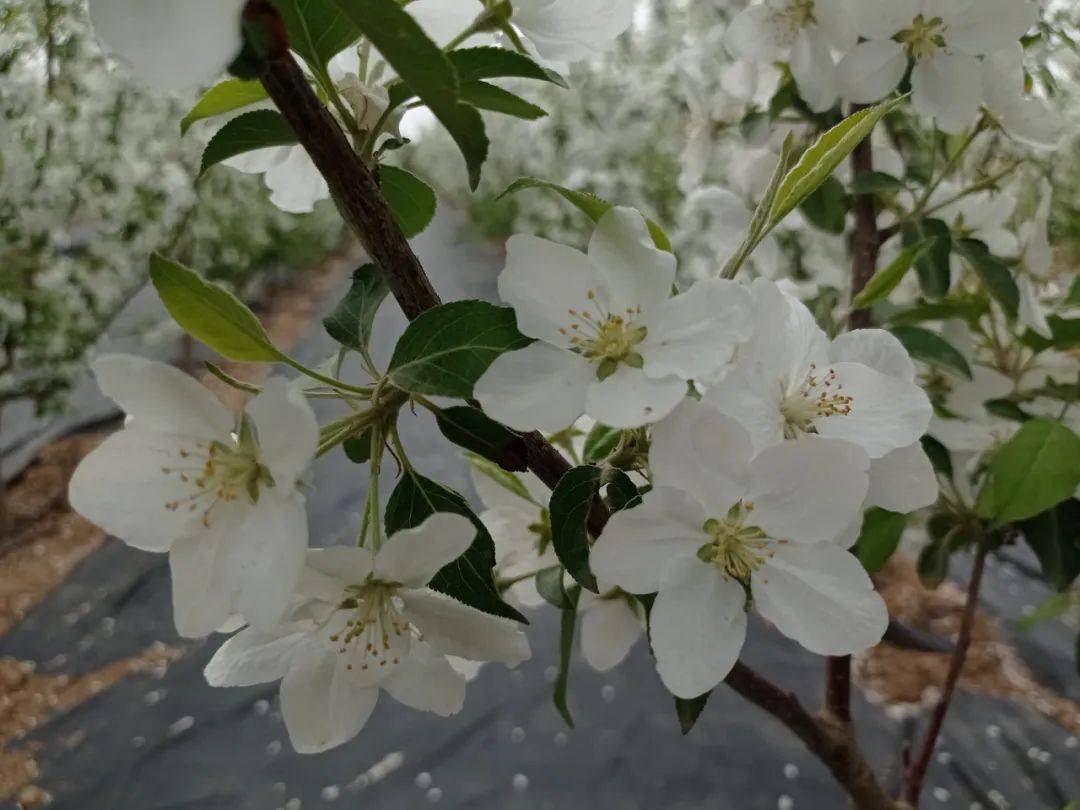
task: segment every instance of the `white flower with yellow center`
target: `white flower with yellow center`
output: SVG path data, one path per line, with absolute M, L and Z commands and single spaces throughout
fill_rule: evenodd
M 650 615 L 650 636 L 661 678 L 672 693 L 685 699 L 700 696 L 722 681 L 737 659 L 745 639 L 747 594 L 756 610 L 785 634 L 813 652 L 824 655 L 848 654 L 874 645 L 887 626 L 887 611 L 859 560 L 833 542 L 860 510 L 868 485 L 866 455 L 848 442 L 823 439 L 801 439 L 774 446 L 755 456 L 749 437 L 737 422 L 700 403 L 688 401 L 654 429 L 650 460 L 654 485 L 640 507 L 615 513 L 593 549 L 590 564 L 597 577 L 635 594 L 658 593 Z
M 516 235 L 507 242 L 507 264 L 499 279 L 500 297 L 515 309 L 519 330 L 538 341 L 523 349 L 501 355 L 476 384 L 476 397 L 493 417 L 515 428 L 557 431 L 573 423 L 583 413 L 613 428 L 631 428 L 657 421 L 668 413 L 685 397 L 688 381 L 713 375 L 732 358 L 736 346 L 750 334 L 749 293 L 737 282 L 714 279 L 701 280 L 685 293 L 671 297 L 676 268 L 675 256 L 655 248 L 641 214 L 629 208 L 613 208 L 599 220 L 586 253 L 534 236 Z
M 170 366 L 133 356 L 113 355 L 100 358 L 92 365 L 101 390 L 129 414 L 125 427 L 111 436 L 81 462 L 70 481 L 69 498 L 73 509 L 130 545 L 147 551 L 170 552 L 175 619 L 182 636 L 206 636 L 236 612 L 256 626 L 271 626 L 281 619 L 301 572 L 308 534 L 304 502 L 296 483 L 315 456 L 319 427 L 307 401 L 281 378 L 271 379 L 248 405 L 236 433 L 234 416 L 193 378 Z
M 841 60 L 838 70 L 847 100 L 858 103 L 874 103 L 894 90 L 905 76 L 910 62 L 915 63 L 911 73 L 912 100 L 915 111 L 934 119 L 941 130 L 954 134 L 971 125 L 984 98 L 982 58 L 1012 47 L 1036 22 L 1039 4 L 1030 0 L 861 0 L 852 7 L 859 34 L 866 39 Z
M 757 452 L 777 443 L 809 435 L 845 439 L 861 447 L 873 460 L 914 443 L 925 433 L 933 411 L 925 393 L 914 381 L 914 367 L 908 354 L 896 338 L 881 330 L 861 330 L 841 336 L 830 342 L 804 304 L 781 292 L 773 282 L 758 278 L 752 286 L 756 323 L 753 338 L 740 348 L 734 366 L 704 397 L 709 405 L 737 419 L 749 433 Z
M 447 716 L 462 709 L 467 677 L 456 670 L 448 656 L 516 665 L 531 656 L 527 640 L 516 622 L 483 613 L 427 587 L 439 569 L 459 558 L 471 545 L 477 529 L 463 516 L 437 512 L 418 527 L 393 534 L 375 555 L 365 548 L 333 548 L 310 551 L 298 594 L 300 600 L 286 622 L 270 630 L 244 629 L 225 643 L 206 667 L 205 676 L 212 686 L 247 686 L 281 679 L 281 709 L 293 745 L 300 753 L 318 753 L 342 744 L 361 731 L 375 706 L 381 689 L 406 706 Z

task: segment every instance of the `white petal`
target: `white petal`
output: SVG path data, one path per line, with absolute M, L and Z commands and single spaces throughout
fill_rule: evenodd
M 305 559 L 307 567 L 344 585 L 358 585 L 363 583 L 374 569 L 374 559 L 369 549 L 350 546 L 337 546 L 321 549 L 308 549 Z
M 919 442 L 905 447 L 898 448 L 879 458 L 872 460 L 869 472 L 869 488 L 867 496 L 867 506 L 877 506 L 899 513 L 908 513 L 933 504 L 937 501 L 939 489 L 934 468 Z
M 949 134 L 958 134 L 974 123 L 982 97 L 981 65 L 974 57 L 940 52 L 930 58 L 919 61 L 913 69 L 911 78 L 913 107 L 918 113 L 933 118 L 940 129 Z
M 888 613 L 884 603 L 858 559 L 847 551 L 830 545 L 817 545 L 812 547 L 782 546 L 751 579 L 756 610 L 787 636 L 797 641 L 812 652 L 822 655 L 846 655 L 866 649 L 879 642 L 888 624 Z
M 518 329 L 524 334 L 556 346 L 570 347 L 570 337 L 559 330 L 568 330 L 572 323 L 579 321 L 570 311 L 591 311 L 590 291 L 599 294 L 602 290 L 601 278 L 587 256 L 576 249 L 530 235 L 514 235 L 506 243 L 506 264 L 498 280 L 499 297 L 515 309 Z
M 570 62 L 593 57 L 597 53 L 610 47 L 618 35 L 628 29 L 632 22 L 635 4 L 634 0 L 520 0 L 514 6 L 513 22 L 528 36 L 544 59 L 559 62 Z
M 307 635 L 310 625 L 298 623 L 281 626 L 270 632 L 261 632 L 252 628 L 245 629 L 225 641 L 205 667 L 204 675 L 209 685 L 215 687 L 246 687 L 283 678 L 289 667 L 295 648 Z
M 837 70 L 844 97 L 851 102 L 861 104 L 871 104 L 885 97 L 898 86 L 907 68 L 907 59 L 903 46 L 889 39 L 867 41 L 859 44 L 840 61 Z
M 846 362 L 862 364 L 881 373 L 907 381 L 913 381 L 915 376 L 915 367 L 907 351 L 896 337 L 888 331 L 879 329 L 862 329 L 840 334 L 831 344 L 829 353 L 831 362 L 836 363 Z
M 189 90 L 218 77 L 238 54 L 241 48 L 240 15 L 245 0 L 91 0 L 89 4 L 90 15 L 96 34 L 114 55 L 132 67 L 142 81 L 164 90 Z
M 650 635 L 659 674 L 668 690 L 678 697 L 689 699 L 705 694 L 725 678 L 737 660 L 743 644 L 746 630 L 745 595 L 741 585 L 722 576 L 716 567 L 692 557 L 672 560 L 665 569 L 659 591 L 650 614 Z
M 679 490 L 691 495 L 710 516 L 722 516 L 745 495 L 749 480 L 749 463 L 754 453 L 750 437 L 737 421 L 704 404 L 687 400 L 653 429 L 649 460 L 655 486 Z
M 330 197 L 328 185 L 304 149 L 299 146 L 293 146 L 284 160 L 270 168 L 264 175 L 264 182 L 271 193 L 270 200 L 276 207 L 285 212 L 298 214 L 312 212 L 316 203 Z
M 654 244 L 642 215 L 634 209 L 614 206 L 597 221 L 588 248 L 588 257 L 606 283 L 610 296 L 611 311 L 616 314 L 639 308 L 647 315 L 670 296 L 676 270 L 676 261 L 673 254 L 658 249 Z
M 366 723 L 378 700 L 378 687 L 364 684 L 360 679 L 352 678 L 342 662 L 342 657 L 327 649 L 320 655 L 315 647 L 308 654 L 298 655 L 282 682 L 280 695 L 282 714 L 294 748 L 300 753 L 321 753 L 344 743 L 356 736 Z
M 399 531 L 389 538 L 375 557 L 374 573 L 376 578 L 384 581 L 400 583 L 409 588 L 419 588 L 425 586 L 441 568 L 459 558 L 470 546 L 476 535 L 476 527 L 462 515 L 447 513 L 434 513 L 416 528 Z
M 472 3 L 464 3 L 459 0 L 416 0 L 408 5 L 408 12 L 421 26 L 432 40 L 443 46 L 466 29 L 477 17 L 477 10 Z
M 781 403 L 786 382 L 773 371 L 759 364 L 739 363 L 716 385 L 708 390 L 702 400 L 703 404 L 734 419 L 750 436 L 755 452 L 783 441 L 785 420 L 781 409 Z
M 593 573 L 601 580 L 636 594 L 654 593 L 658 588 L 664 565 L 675 556 L 684 556 L 696 559 L 696 551 L 709 539 L 702 529 L 706 516 L 700 505 L 686 493 L 663 487 L 658 487 L 645 495 L 643 504 L 633 509 L 617 512 L 612 516 L 592 550 L 590 564 Z
M 579 599 L 581 649 L 586 662 L 596 671 L 605 672 L 617 666 L 625 659 L 633 645 L 642 634 L 641 620 L 627 599 L 621 596 L 608 599 L 595 598 L 589 591 L 583 590 Z
M 817 27 L 810 29 L 803 29 L 796 40 L 790 56 L 790 66 L 800 94 L 813 112 L 822 112 L 829 110 L 836 104 L 839 94 L 837 68 L 832 56 L 828 40 Z
M 278 487 L 291 488 L 299 476 L 303 474 L 314 458 L 319 438 L 319 426 L 313 411 L 306 398 L 283 378 L 272 378 L 264 384 L 262 392 L 247 405 L 245 409 L 252 419 L 257 430 L 260 459 L 269 469 Z
M 845 439 L 861 446 L 871 458 L 878 458 L 896 448 L 908 446 L 924 435 L 933 414 L 932 407 L 923 389 L 914 383 L 880 373 L 859 363 L 837 363 L 833 367 L 844 394 L 852 398 L 850 413 L 819 418 L 814 422 L 821 436 Z
M 1038 20 L 1039 4 L 1028 0 L 979 0 L 968 4 L 964 11 L 948 20 L 949 25 L 946 36 L 949 47 L 974 55 L 990 54 L 1010 46 L 1022 37 Z
M 513 666 L 529 658 L 531 654 L 527 639 L 516 622 L 484 613 L 447 596 L 428 590 L 412 590 L 402 592 L 407 617 L 417 626 L 426 641 L 436 650 L 443 653 L 477 661 L 497 661 Z
M 132 546 L 148 551 L 166 551 L 191 522 L 197 522 L 200 517 L 184 508 L 168 509 L 166 505 L 189 496 L 196 489 L 192 483 L 182 481 L 177 474 L 164 474 L 163 467 L 182 462 L 181 450 L 191 444 L 178 438 L 133 427 L 123 429 L 109 437 L 79 463 L 69 484 L 68 498 L 73 509 L 105 530 Z
M 901 30 L 911 25 L 912 20 L 923 10 L 923 0 L 890 0 L 890 2 L 865 2 L 861 0 L 849 4 L 848 11 L 853 17 L 859 34 L 871 40 L 887 40 Z
M 288 159 L 292 151 L 291 146 L 273 146 L 242 153 L 221 162 L 226 166 L 246 174 L 262 174 Z
M 1025 275 L 1018 275 L 1016 279 L 1020 294 L 1018 320 L 1021 325 L 1028 327 L 1038 334 L 1048 339 L 1053 339 L 1053 332 L 1047 320 L 1047 313 L 1038 299 L 1034 286 L 1029 277 Z
M 644 369 L 650 377 L 657 378 L 672 375 L 688 380 L 714 374 L 731 359 L 738 344 L 750 337 L 753 328 L 750 296 L 745 287 L 734 281 L 718 279 L 704 279 L 696 283 L 686 292 L 663 302 L 648 322 L 648 335 L 638 349 L 645 361 Z
M 417 710 L 431 712 L 444 717 L 456 714 L 463 707 L 466 691 L 466 677 L 456 671 L 444 655 L 436 654 L 430 646 L 422 642 L 414 645 L 409 658 L 397 669 L 396 673 L 380 684 L 396 701 Z
M 740 11 L 732 20 L 724 34 L 723 41 L 726 48 L 735 58 L 753 62 L 757 61 L 766 62 L 782 57 L 785 45 L 778 36 L 776 27 L 772 21 L 772 9 L 764 4 L 749 6 Z
M 476 383 L 474 395 L 488 414 L 500 422 L 521 430 L 540 430 L 553 433 L 569 426 L 585 411 L 588 388 L 596 381 L 595 367 L 575 353 L 539 341 L 520 350 L 501 354 L 491 365 Z
M 99 386 L 104 394 L 115 401 L 140 427 L 161 432 L 211 440 L 227 440 L 234 424 L 234 418 L 210 391 L 189 375 L 172 366 L 135 356 L 114 354 L 100 357 L 91 364 Z
M 869 459 L 860 448 L 847 442 L 809 437 L 791 441 L 766 449 L 751 462 L 752 479 L 749 497 L 755 508 L 749 520 L 763 529 L 770 537 L 810 543 L 831 540 L 841 533 L 861 509 L 868 487 Z
M 594 379 L 587 391 L 585 412 L 600 423 L 619 429 L 638 427 L 657 421 L 668 414 L 686 397 L 687 383 L 675 376 L 653 379 L 646 375 L 643 370 L 620 364 L 615 372 L 601 382 Z

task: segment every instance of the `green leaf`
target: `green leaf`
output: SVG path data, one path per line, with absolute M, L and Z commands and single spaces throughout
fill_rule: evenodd
M 989 306 L 984 298 L 972 296 L 951 296 L 935 302 L 922 301 L 889 316 L 889 322 L 896 325 L 907 325 L 936 320 L 946 320 L 958 317 L 971 325 L 988 312 Z
M 878 171 L 868 171 L 857 174 L 851 183 L 850 190 L 852 194 L 861 195 L 898 192 L 905 189 L 906 185 L 900 180 L 892 175 Z
M 391 165 L 380 165 L 379 170 L 379 178 L 381 189 L 395 219 L 407 238 L 412 238 L 425 230 L 435 215 L 437 205 L 436 194 L 427 183 L 406 170 Z
M 398 342 L 389 365 L 388 376 L 392 383 L 403 390 L 414 394 L 470 398 L 477 380 L 501 353 L 523 348 L 532 342 L 517 330 L 514 310 L 480 301 L 465 300 L 443 305 L 426 311 L 411 322 Z
M 896 551 L 908 520 L 908 515 L 893 512 L 876 507 L 868 510 L 865 514 L 860 535 L 857 544 L 857 555 L 867 571 L 873 573 L 880 571 Z
M 495 562 L 495 548 L 491 535 L 460 494 L 407 468 L 390 497 L 385 510 L 385 524 L 388 535 L 417 526 L 435 512 L 459 514 L 469 519 L 477 529 L 476 536 L 471 546 L 460 558 L 441 569 L 430 584 L 432 588 L 477 609 L 487 613 L 527 623 L 525 617 L 502 600 L 496 588 L 492 572 Z
M 267 92 L 260 81 L 233 78 L 222 81 L 207 91 L 185 116 L 180 123 L 181 134 L 185 134 L 195 122 L 236 110 L 263 100 L 267 98 Z
M 589 567 L 589 556 L 590 552 L 587 525 L 591 507 L 601 485 L 602 475 L 600 468 L 586 465 L 572 469 L 562 477 L 553 491 L 550 502 L 552 545 L 557 557 L 570 575 L 583 586 L 594 592 L 598 590 L 596 580 Z
M 473 453 L 467 452 L 463 454 L 470 465 L 476 473 L 490 479 L 495 483 L 510 492 L 528 502 L 532 503 L 537 506 L 546 508 L 546 504 L 538 503 L 518 476 L 513 473 L 503 469 L 493 462 Z
M 390 292 L 384 276 L 376 265 L 368 263 L 354 271 L 350 288 L 338 305 L 323 321 L 324 328 L 332 338 L 345 347 L 359 351 L 365 350 L 370 342 L 374 320 L 380 306 Z
M 1013 438 L 997 450 L 990 462 L 986 479 L 976 505 L 977 514 L 1000 525 L 1031 518 L 1071 497 L 1080 483 L 1080 437 L 1063 424 L 1046 419 L 1034 419 L 1025 423 Z
M 535 583 L 539 594 L 550 604 L 557 609 L 564 610 L 573 606 L 564 587 L 564 568 L 558 564 L 538 571 L 535 577 Z
M 601 461 L 609 456 L 616 448 L 621 437 L 620 430 L 597 423 L 590 430 L 585 439 L 582 452 L 582 460 L 589 464 Z
M 518 52 L 492 46 L 482 46 L 452 50 L 447 55 L 457 72 L 459 80 L 464 83 L 483 79 L 508 77 L 532 79 L 553 83 L 568 89 L 567 81 L 556 72 L 542 67 L 529 57 Z
M 866 309 L 886 299 L 891 292 L 896 288 L 925 250 L 929 247 L 929 243 L 919 243 L 904 248 L 893 260 L 889 265 L 875 274 L 860 293 L 853 299 L 853 308 L 858 309 Z
M 677 717 L 679 722 L 681 733 L 685 736 L 690 732 L 698 720 L 706 705 L 712 691 L 692 699 L 674 698 Z
M 342 443 L 343 450 L 350 461 L 356 464 L 367 464 L 371 457 L 372 430 L 370 429 L 359 436 L 345 439 Z
M 571 607 L 567 608 L 562 611 L 560 623 L 559 662 L 559 667 L 553 690 L 553 702 L 558 712 L 570 728 L 574 727 L 573 719 L 567 704 L 568 681 L 577 613 L 577 599 L 581 589 L 577 586 L 573 586 L 568 593 L 568 597 L 572 603 Z
M 206 282 L 195 272 L 154 252 L 150 258 L 150 279 L 169 313 L 181 328 L 227 359 L 251 362 L 273 362 L 281 360 L 284 356 L 273 344 L 259 320 L 236 296 L 219 285 Z
M 642 501 L 637 487 L 626 472 L 616 469 L 605 470 L 602 482 L 606 484 L 606 501 L 612 511 L 619 511 L 639 505 Z
M 495 199 L 499 199 L 523 190 L 537 188 L 553 191 L 575 206 L 584 213 L 595 223 L 615 205 L 589 192 L 576 191 L 535 177 L 520 177 L 511 184 Z M 655 246 L 659 249 L 668 252 L 672 252 L 671 243 L 663 229 L 651 219 L 646 218 L 646 223 Z
M 211 138 L 203 153 L 199 175 L 200 177 L 210 168 L 234 156 L 266 147 L 289 145 L 297 143 L 297 137 L 289 124 L 281 114 L 274 110 L 256 110 L 236 116 L 227 123 Z
M 956 251 L 964 258 L 980 278 L 993 298 L 999 302 L 1009 319 L 1015 319 L 1018 313 L 1020 294 L 1012 273 L 1006 264 L 991 254 L 987 246 L 980 241 L 969 239 L 960 239 L 955 242 Z
M 960 352 L 943 338 L 931 331 L 913 326 L 892 326 L 889 330 L 904 346 L 913 357 L 934 366 L 947 368 L 971 380 L 972 373 L 968 362 Z
M 1023 342 L 1038 351 L 1044 351 L 1049 348 L 1064 350 L 1080 348 L 1080 318 L 1064 318 L 1056 315 L 1052 315 L 1046 318 L 1051 331 L 1052 338 L 1048 339 L 1030 330 L 1026 331 L 1022 338 Z
M 947 448 L 941 442 L 928 435 L 921 438 L 922 448 L 930 460 L 935 472 L 952 480 L 954 473 L 951 456 Z
M 923 584 L 930 588 L 937 588 L 948 576 L 949 563 L 952 551 L 947 540 L 939 540 L 927 544 L 921 551 L 917 560 L 917 571 Z
M 824 183 L 811 194 L 799 205 L 799 209 L 808 220 L 819 229 L 832 234 L 844 234 L 847 216 L 850 206 L 850 198 L 842 184 L 833 177 L 828 177 Z
M 1062 305 L 1067 308 L 1076 307 L 1080 307 L 1080 276 L 1077 276 L 1072 283 L 1069 291 Z
M 527 120 L 534 120 L 547 116 L 547 111 L 540 107 L 527 101 L 513 93 L 495 85 L 481 81 L 470 81 L 461 83 L 460 93 L 463 100 L 478 108 Z
M 778 189 L 768 217 L 769 229 L 781 221 L 825 182 L 833 172 L 870 133 L 880 120 L 904 101 L 906 96 L 882 104 L 860 110 L 823 134 L 804 153 L 784 178 Z
M 443 435 L 451 442 L 476 454 L 495 462 L 504 470 L 523 472 L 527 470 L 527 449 L 522 436 L 493 420 L 477 408 L 466 406 L 457 406 L 440 410 L 436 415 L 437 424 Z
M 901 231 L 904 247 L 919 244 L 928 244 L 929 246 L 916 261 L 916 267 L 922 289 L 931 300 L 941 298 L 947 294 L 951 285 L 951 272 L 950 257 L 952 250 L 952 237 L 950 227 L 944 222 L 937 219 L 925 219 L 917 222 L 906 224 Z
M 1008 399 L 995 399 L 984 402 L 984 406 L 989 413 L 1003 419 L 1019 422 L 1025 422 L 1030 420 L 1032 416 L 1024 411 L 1016 402 Z
M 1070 498 L 1051 509 L 1020 523 L 1020 529 L 1026 541 L 1039 559 L 1044 578 L 1057 591 L 1066 591 L 1080 575 L 1080 500 Z
M 285 21 L 291 48 L 296 51 L 316 74 L 321 84 L 325 84 L 331 81 L 327 71 L 328 62 L 338 53 L 360 38 L 361 30 L 330 0 L 270 0 Z
M 482 119 L 478 111 L 461 100 L 458 79 L 453 63 L 396 0 L 366 0 L 362 3 L 351 0 L 332 0 L 335 4 L 371 42 L 412 93 L 418 96 L 447 130 L 458 146 L 466 160 L 471 188 L 475 189 L 479 183 L 481 168 L 487 156 L 489 144 Z M 399 98 L 392 95 L 392 102 Z

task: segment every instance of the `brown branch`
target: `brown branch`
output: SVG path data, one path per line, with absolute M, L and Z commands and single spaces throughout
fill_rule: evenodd
M 826 662 L 826 681 L 825 710 L 833 720 L 846 724 L 851 722 L 850 700 L 851 696 L 851 656 L 829 656 Z
M 782 690 L 739 661 L 724 681 L 743 697 L 774 716 L 801 739 L 810 751 L 816 755 L 851 796 L 859 810 L 898 810 L 899 806 L 882 788 L 873 771 L 860 752 L 847 724 L 835 722 L 828 717 L 816 718 L 805 709 L 795 695 Z
M 882 242 L 877 229 L 877 211 L 873 194 L 861 194 L 854 197 L 855 229 L 852 242 L 853 258 L 851 275 L 852 299 L 859 294 L 874 275 Z M 873 170 L 873 150 L 870 137 L 866 137 L 854 150 L 851 157 L 853 176 Z M 871 314 L 869 310 L 853 310 L 848 322 L 851 329 L 866 328 L 871 325 Z M 851 113 L 857 112 L 862 106 L 854 105 Z
M 956 644 L 941 696 L 933 711 L 918 755 L 905 774 L 904 798 L 913 807 L 917 807 L 926 773 L 969 650 L 974 622 L 985 564 L 986 549 L 982 545 L 977 550 L 967 592 L 967 599 Z

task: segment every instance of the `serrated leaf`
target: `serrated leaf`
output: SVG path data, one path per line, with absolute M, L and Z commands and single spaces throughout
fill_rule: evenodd
M 953 318 L 959 318 L 970 324 L 973 324 L 990 310 L 985 299 L 973 296 L 951 296 L 935 302 L 922 301 L 892 314 L 888 318 L 889 322 L 896 325 L 907 325 L 936 320 L 947 320 Z
M 931 299 L 941 298 L 948 293 L 951 285 L 951 268 L 950 257 L 952 250 L 952 239 L 950 227 L 943 221 L 936 219 L 926 219 L 906 224 L 902 230 L 902 237 L 905 247 L 920 244 L 929 245 L 916 262 L 916 268 L 923 291 Z
M 929 247 L 928 243 L 921 243 L 905 247 L 888 265 L 873 276 L 864 288 L 853 300 L 853 308 L 858 309 L 866 309 L 887 299 L 890 293 L 897 287 L 925 250 Z
M 233 78 L 222 81 L 207 91 L 183 118 L 180 123 L 181 134 L 185 134 L 195 122 L 236 110 L 264 100 L 268 97 L 265 88 L 260 81 Z
M 490 83 L 477 81 L 461 82 L 460 93 L 463 100 L 477 108 L 527 120 L 535 120 L 547 116 L 547 111 L 507 90 Z
M 906 96 L 885 103 L 858 111 L 820 136 L 804 153 L 780 183 L 768 217 L 769 229 L 779 223 L 828 179 L 834 171 L 869 134 L 880 120 L 904 101 Z
M 868 572 L 873 573 L 880 571 L 896 551 L 909 516 L 874 507 L 865 513 L 856 551 L 858 558 Z
M 322 321 L 327 333 L 340 344 L 353 350 L 362 351 L 366 349 L 370 341 L 374 319 L 380 306 L 389 293 L 389 287 L 382 272 L 373 264 L 367 264 L 354 271 L 350 288 L 338 306 Z
M 1020 532 L 1039 560 L 1045 580 L 1057 591 L 1066 591 L 1080 575 L 1080 500 L 1070 498 L 1053 508 L 1020 523 Z
M 327 71 L 327 65 L 334 56 L 360 38 L 360 29 L 330 0 L 270 0 L 285 22 L 291 46 L 317 75 L 321 84 L 331 81 Z
M 437 204 L 436 194 L 428 184 L 410 172 L 394 166 L 380 165 L 379 170 L 380 187 L 395 219 L 406 237 L 411 238 L 425 230 L 435 215 Z
M 250 362 L 276 362 L 284 356 L 272 343 L 262 324 L 246 305 L 230 292 L 219 285 L 205 281 L 195 272 L 154 252 L 150 257 L 149 276 L 167 310 L 180 327 L 227 359 Z
M 225 124 L 211 139 L 203 152 L 199 174 L 200 178 L 210 168 L 232 157 L 262 148 L 290 145 L 297 143 L 297 137 L 286 119 L 276 110 L 256 110 L 237 116 Z
M 528 56 L 511 50 L 490 46 L 481 46 L 453 50 L 446 54 L 457 72 L 459 81 L 464 82 L 493 78 L 523 78 L 549 82 L 568 89 L 567 81 L 556 72 L 541 66 Z
M 852 194 L 860 195 L 884 193 L 894 193 L 905 189 L 906 185 L 900 180 L 892 175 L 878 171 L 870 171 L 857 174 L 850 184 L 850 190 Z
M 590 551 L 587 524 L 592 503 L 601 485 L 602 473 L 599 467 L 585 465 L 575 468 L 563 475 L 552 493 L 549 507 L 552 533 L 552 546 L 559 561 L 576 581 L 593 592 L 599 589 L 589 566 Z
M 912 357 L 933 366 L 947 368 L 971 380 L 972 374 L 969 364 L 962 354 L 945 339 L 933 332 L 914 326 L 893 326 L 888 329 L 904 346 Z
M 688 699 L 674 697 L 677 718 L 679 722 L 681 732 L 684 736 L 688 734 L 696 724 L 706 705 L 712 692 L 708 692 L 696 698 Z
M 584 213 L 595 223 L 615 205 L 589 192 L 583 192 L 571 189 L 534 177 L 520 177 L 511 184 L 495 199 L 499 199 L 526 189 L 545 189 L 557 193 Z M 672 253 L 672 247 L 669 239 L 663 229 L 651 219 L 646 218 L 646 223 L 656 248 Z
M 432 588 L 486 613 L 527 623 L 525 617 L 502 600 L 496 588 L 492 572 L 495 562 L 495 548 L 491 535 L 460 494 L 411 470 L 406 468 L 385 509 L 385 524 L 388 535 L 420 525 L 425 519 L 436 512 L 459 514 L 469 519 L 476 528 L 477 534 L 471 546 L 460 558 L 441 569 L 430 584 Z
M 480 301 L 458 301 L 427 310 L 411 322 L 398 342 L 389 365 L 388 376 L 392 383 L 403 390 L 418 394 L 470 398 L 477 380 L 501 353 L 526 347 L 532 342 L 517 330 L 514 310 Z
M 605 499 L 612 512 L 619 511 L 639 505 L 642 501 L 638 488 L 629 476 L 623 470 L 614 469 L 605 471 L 602 482 L 606 484 L 606 495 Z
M 481 168 L 487 156 L 489 144 L 482 118 L 476 109 L 462 102 L 456 71 L 452 62 L 396 0 L 366 0 L 362 4 L 351 0 L 333 0 L 334 4 L 357 26 L 402 80 L 407 89 L 419 97 L 446 129 L 457 144 L 466 161 L 471 188 L 475 189 L 479 183 Z M 400 94 L 391 94 L 391 102 L 397 102 Z
M 618 444 L 621 437 L 621 430 L 597 423 L 590 430 L 586 436 L 582 450 L 582 460 L 587 463 L 595 463 L 608 457 L 614 450 Z
M 954 243 L 956 250 L 967 262 L 977 274 L 991 295 L 1000 305 L 1010 319 L 1016 319 L 1019 309 L 1020 293 L 1012 273 L 1006 264 L 991 254 L 988 247 L 982 242 L 971 239 L 960 239 Z
M 497 463 L 504 470 L 522 472 L 527 470 L 527 449 L 522 436 L 490 418 L 479 409 L 467 406 L 456 406 L 440 410 L 436 415 L 437 425 L 444 436 L 456 445 Z
M 976 510 L 979 515 L 1001 525 L 1031 518 L 1071 497 L 1080 485 L 1080 437 L 1063 424 L 1046 419 L 1035 419 L 1025 423 L 1016 435 L 995 452 L 988 467 L 987 476 L 977 501 Z

